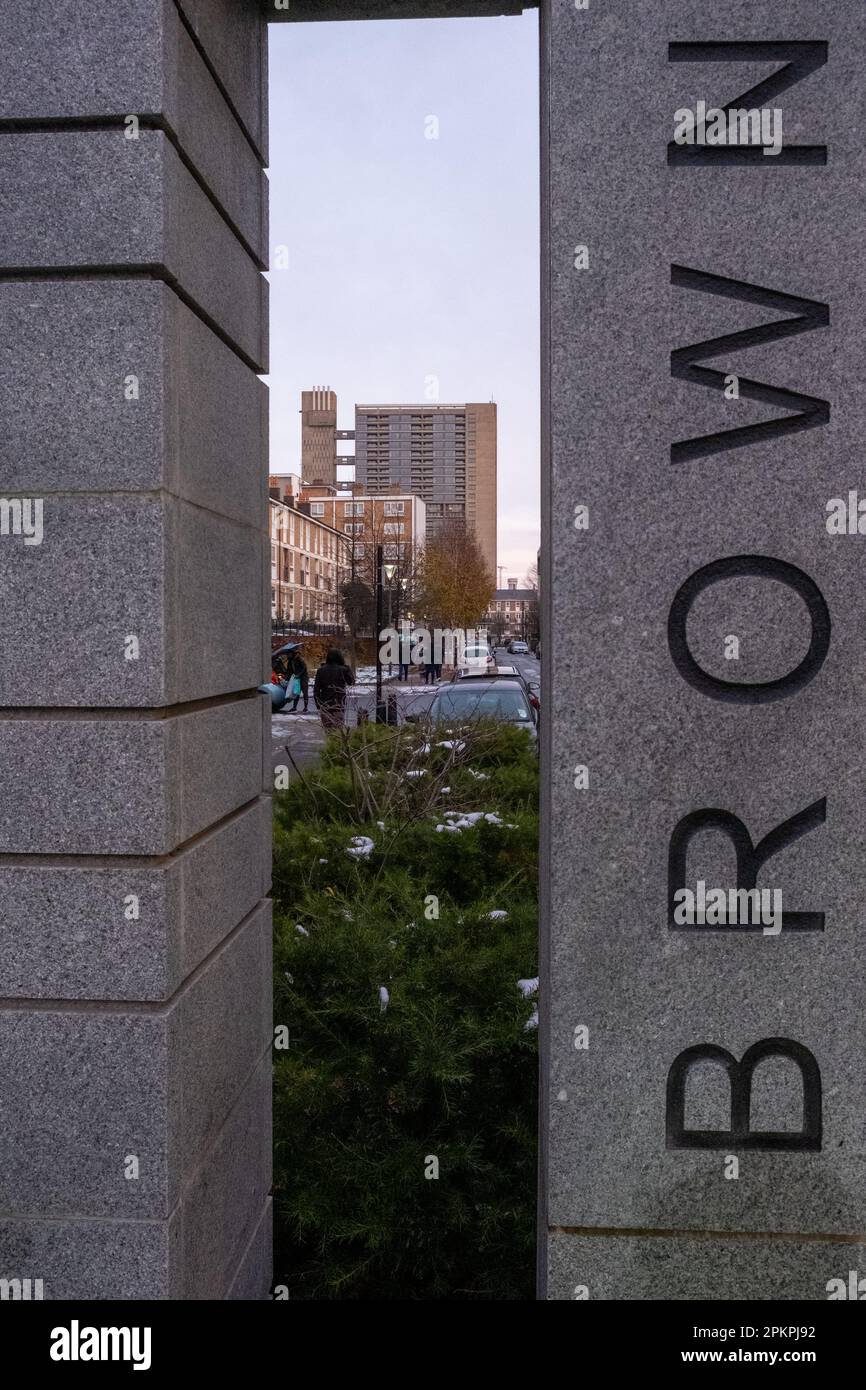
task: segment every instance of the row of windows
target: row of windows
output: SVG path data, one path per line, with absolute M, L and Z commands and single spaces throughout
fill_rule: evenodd
M 333 561 L 329 562 L 326 557 L 314 558 L 289 547 L 279 548 L 272 541 L 271 546 L 271 567 L 272 577 L 276 578 L 281 567 L 283 580 L 293 582 L 296 565 L 296 559 L 302 585 L 308 583 L 308 576 L 314 576 L 313 582 L 316 587 L 332 587 L 336 566 Z
M 296 541 L 295 515 L 288 513 L 272 513 L 271 535 L 273 540 L 332 560 L 336 559 L 337 542 L 333 534 L 298 518 L 297 537 L 297 548 Z
M 272 586 L 271 597 L 271 606 L 272 618 L 295 622 L 303 618 L 319 622 L 334 623 L 340 621 L 339 606 L 335 598 L 292 590 L 279 590 Z
M 294 565 L 284 565 L 280 574 L 277 565 L 272 562 L 271 571 L 271 578 L 274 583 L 278 581 L 284 584 L 297 584 L 302 588 L 308 588 L 321 591 L 334 592 L 336 587 L 333 571 L 327 574 L 318 571 L 314 572 L 302 565 L 298 567 L 297 573 Z
M 365 512 L 365 503 L 348 501 L 341 504 L 344 516 L 363 516 Z M 403 516 L 405 505 L 403 501 L 384 501 L 384 516 Z M 317 517 L 323 517 L 325 513 L 325 502 L 310 502 L 311 515 Z
M 383 558 L 387 560 L 404 558 L 408 561 L 411 556 L 411 546 L 405 542 L 384 544 L 382 548 Z M 360 542 L 355 544 L 353 551 L 354 560 L 356 565 L 364 559 L 368 543 Z
M 390 424 L 406 428 L 408 425 L 430 427 L 437 421 L 464 424 L 467 418 L 466 414 L 461 411 L 439 412 L 426 412 L 409 414 L 362 412 L 358 414 L 358 424 L 381 428 Z M 475 416 L 469 416 L 471 420 Z
M 346 535 L 353 536 L 361 536 L 365 534 L 367 529 L 364 523 L 348 523 L 344 524 L 343 530 Z M 404 523 L 388 522 L 383 523 L 383 535 L 402 535 L 405 529 Z

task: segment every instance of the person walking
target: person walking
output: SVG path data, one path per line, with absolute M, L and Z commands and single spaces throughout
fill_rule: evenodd
M 292 660 L 290 684 L 293 699 L 292 712 L 297 710 L 299 700 L 303 697 L 304 707 L 304 713 L 308 712 L 309 684 L 309 676 L 306 664 L 299 652 L 295 652 Z
M 333 648 L 327 652 L 326 660 L 318 669 L 315 677 L 313 695 L 325 731 L 331 731 L 342 727 L 344 723 L 346 696 L 348 686 L 354 683 L 354 676 L 351 669 L 346 663 L 341 652 Z

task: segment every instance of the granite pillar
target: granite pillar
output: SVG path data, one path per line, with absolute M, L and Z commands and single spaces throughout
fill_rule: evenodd
M 828 1299 L 866 1262 L 866 1021 L 861 935 L 866 871 L 864 803 L 866 624 L 860 493 L 866 362 L 862 128 L 866 17 L 854 0 L 819 8 L 798 0 L 668 0 L 658 5 L 550 0 L 543 6 L 545 506 L 545 788 L 543 1022 L 542 1289 L 549 1299 Z
M 0 789 L 0 1277 L 41 1280 L 45 1299 L 266 1298 L 270 1279 L 270 918 L 269 711 L 258 693 L 267 653 L 267 402 L 258 374 L 267 370 L 266 266 L 266 29 L 256 2 L 200 6 L 189 0 L 22 0 L 0 16 L 0 586 Z

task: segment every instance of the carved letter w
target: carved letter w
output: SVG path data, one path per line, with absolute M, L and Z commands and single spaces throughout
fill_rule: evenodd
M 829 305 L 679 265 L 671 265 L 671 285 L 760 305 L 778 312 L 791 312 L 792 317 L 725 335 L 676 350 L 671 353 L 671 376 L 717 390 L 725 389 L 726 372 L 696 365 L 705 359 L 719 357 L 829 325 Z M 739 376 L 739 397 L 765 402 L 797 414 L 674 443 L 671 447 L 671 463 L 677 463 L 772 439 L 826 424 L 830 417 L 830 405 L 827 401 Z

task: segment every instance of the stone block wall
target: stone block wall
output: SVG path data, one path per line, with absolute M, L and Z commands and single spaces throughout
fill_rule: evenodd
M 270 1280 L 270 982 L 269 710 L 257 690 L 268 661 L 267 402 L 259 374 L 267 370 L 266 30 L 257 0 L 20 0 L 0 14 L 0 501 L 7 522 L 0 550 L 0 1277 L 43 1279 L 45 1298 L 265 1298 Z

